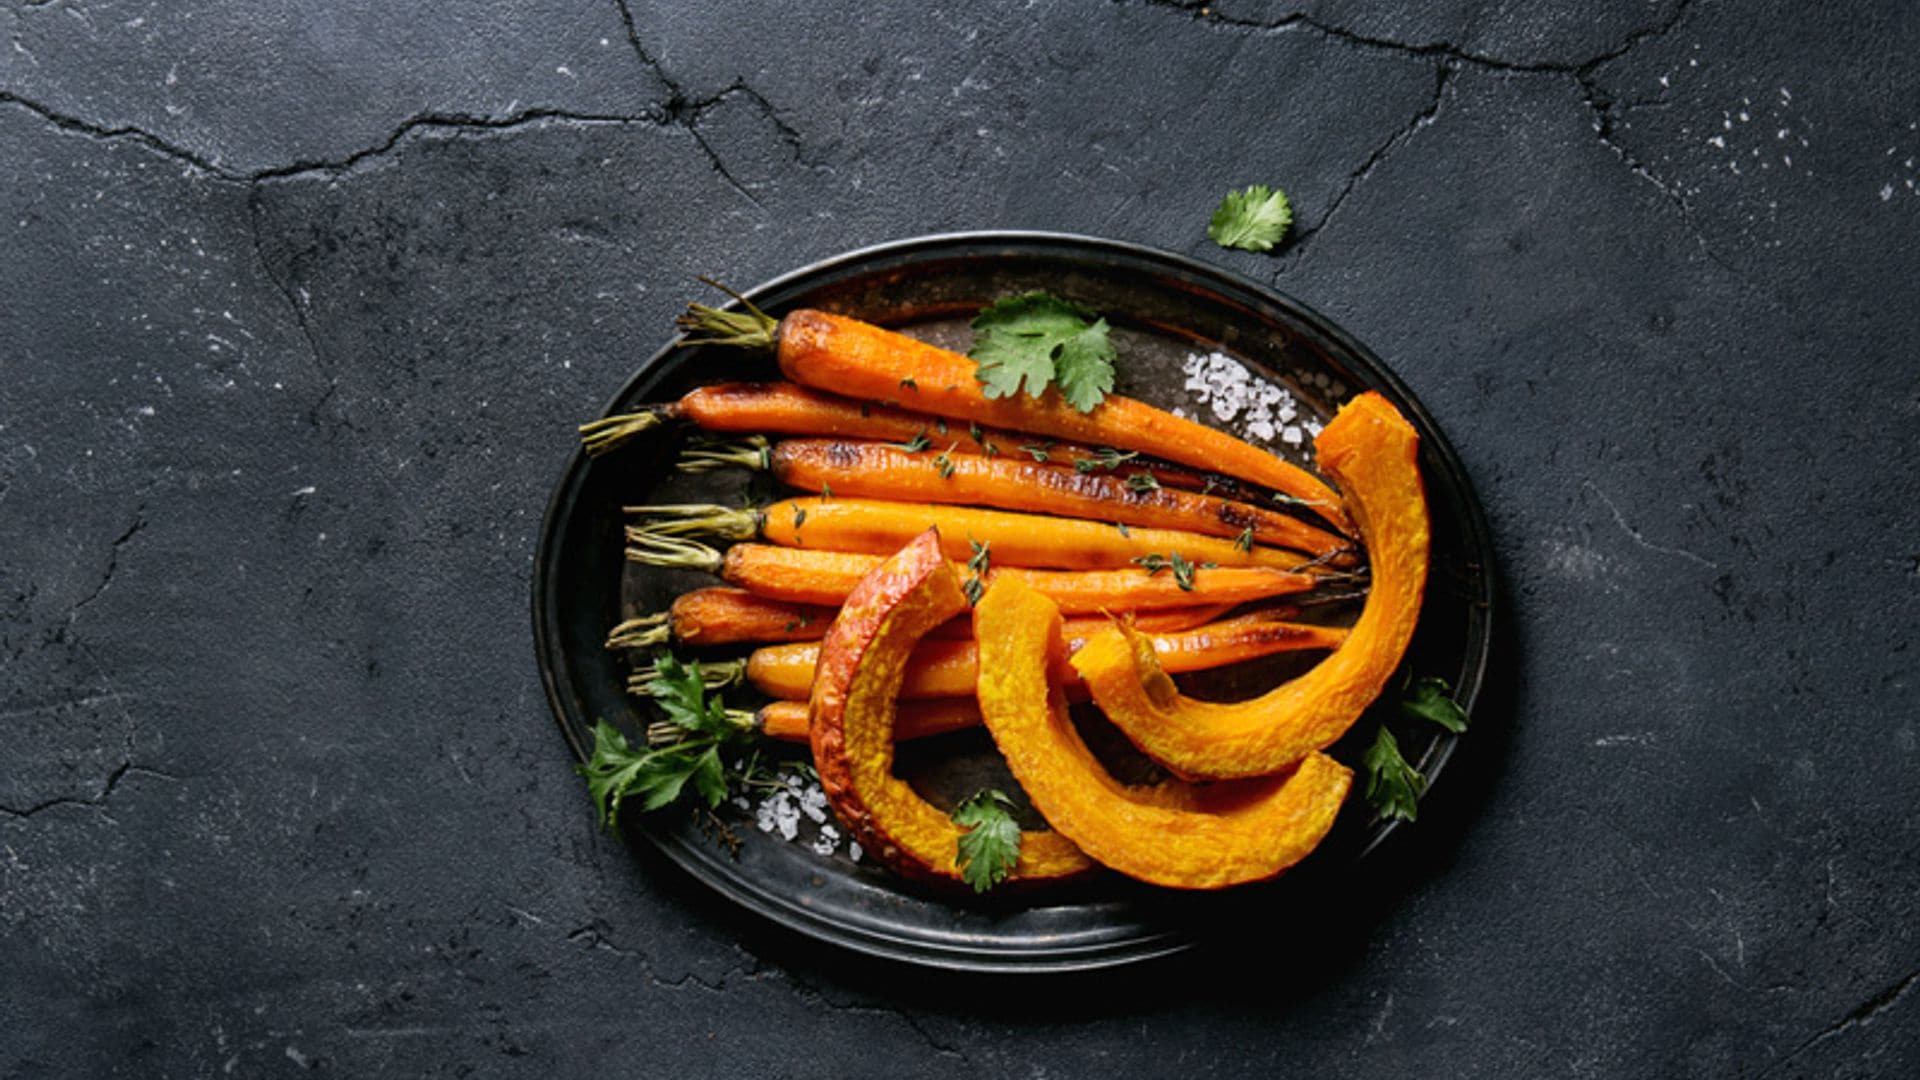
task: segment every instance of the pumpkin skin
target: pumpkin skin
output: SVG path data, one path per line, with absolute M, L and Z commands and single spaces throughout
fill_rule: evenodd
M 824 791 L 841 822 L 865 850 L 896 871 L 922 880 L 958 882 L 957 845 L 964 830 L 892 774 L 896 702 L 910 654 L 927 632 L 968 608 L 958 575 L 942 554 L 937 531 L 930 528 L 859 581 L 823 639 L 809 707 L 810 745 Z M 1090 870 L 1092 863 L 1066 837 L 1054 832 L 1023 832 L 1019 858 L 1009 880 L 1059 878 Z
M 1217 889 L 1270 878 L 1308 855 L 1330 830 L 1351 784 L 1351 770 L 1320 753 L 1310 754 L 1286 775 L 1203 785 L 1171 781 L 1146 789 L 1119 784 L 1094 758 L 1070 720 L 1060 682 L 1048 675 L 1065 648 L 1058 609 L 1051 600 L 1010 579 L 992 584 L 974 610 L 976 635 L 982 647 L 978 693 L 982 717 L 1024 791 L 1052 825 L 1100 864 L 1150 884 L 1179 889 Z
M 1178 775 L 1190 778 L 1225 779 L 1265 775 L 1287 768 L 1337 740 L 1378 695 L 1400 663 L 1418 620 L 1429 565 L 1430 521 L 1417 462 L 1418 434 L 1384 397 L 1370 391 L 1349 402 L 1321 433 L 1315 443 L 1321 470 L 1338 483 L 1371 563 L 1371 588 L 1363 610 L 1344 643 L 1311 671 L 1257 698 L 1237 703 L 1203 702 L 1180 694 L 1142 637 L 1119 625 L 1097 633 L 1071 660 L 1099 707 L 1142 751 Z

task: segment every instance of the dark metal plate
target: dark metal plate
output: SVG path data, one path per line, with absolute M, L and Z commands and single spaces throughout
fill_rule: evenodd
M 1422 469 L 1433 518 L 1433 571 L 1409 662 L 1414 673 L 1447 678 L 1470 713 L 1479 695 L 1490 652 L 1493 596 L 1487 527 L 1458 460 L 1424 409 L 1371 352 L 1312 310 L 1265 287 L 1186 258 L 1133 245 L 1057 234 L 977 233 L 919 238 L 853 252 L 789 274 L 747 294 L 772 315 L 803 305 L 840 311 L 946 344 L 965 347 L 967 320 L 989 300 L 1041 288 L 1099 311 L 1114 327 L 1121 358 L 1119 392 L 1212 420 L 1187 391 L 1182 362 L 1192 354 L 1223 353 L 1292 392 L 1306 416 L 1330 417 L 1344 398 L 1370 388 L 1386 395 L 1420 429 Z M 1281 880 L 1212 896 L 1149 889 L 1112 875 L 1047 890 L 975 898 L 914 888 L 873 863 L 827 855 L 754 828 L 752 813 L 729 805 L 721 813 L 743 841 L 735 855 L 682 813 L 666 810 L 629 827 L 719 894 L 794 930 L 870 954 L 936 967 L 980 971 L 1084 970 L 1166 955 L 1233 926 L 1280 890 L 1338 888 L 1344 873 L 1396 828 L 1375 821 L 1356 795 L 1321 849 Z M 741 502 L 756 492 L 745 476 L 680 477 L 671 468 L 686 433 L 664 430 L 598 461 L 575 453 L 548 508 L 532 580 L 536 644 L 543 680 L 562 732 L 583 759 L 599 717 L 636 735 L 646 720 L 625 693 L 626 660 L 601 648 L 607 630 L 630 614 L 663 609 L 675 594 L 705 582 L 701 575 L 632 568 L 624 562 L 620 506 L 646 502 Z M 695 386 L 730 378 L 774 378 L 770 362 L 733 351 L 673 344 L 646 361 L 609 406 L 609 414 L 675 398 Z M 1000 767 L 985 736 L 969 732 L 902 754 L 901 771 L 937 802 Z M 1313 658 L 1286 657 L 1189 682 L 1191 693 L 1227 696 L 1258 692 L 1310 664 Z M 1397 727 L 1404 753 L 1436 781 L 1457 739 L 1425 724 Z M 1333 753 L 1354 766 L 1384 709 L 1377 707 Z M 1310 442 L 1296 449 L 1275 441 L 1275 450 L 1310 465 Z

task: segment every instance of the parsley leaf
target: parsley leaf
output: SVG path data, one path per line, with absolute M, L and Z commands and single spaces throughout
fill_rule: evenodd
M 1021 843 L 1020 829 L 1009 812 L 1013 804 L 1007 795 L 997 789 L 983 789 L 960 804 L 951 816 L 954 823 L 968 830 L 958 840 L 956 863 L 964 879 L 978 893 L 983 893 L 1007 878 L 1018 859 Z
M 1208 237 L 1222 247 L 1258 252 L 1269 251 L 1281 240 L 1292 221 L 1292 211 L 1284 192 L 1261 185 L 1254 185 L 1241 192 L 1229 192 L 1212 216 L 1208 230 Z
M 729 775 L 720 751 L 752 736 L 752 722 L 732 715 L 717 694 L 709 697 L 698 663 L 683 664 L 671 654 L 661 653 L 655 664 L 655 674 L 648 691 L 667 718 L 666 729 L 678 736 L 669 745 L 634 747 L 618 729 L 601 719 L 594 727 L 594 749 L 588 761 L 576 770 L 586 778 L 599 820 L 608 828 L 616 825 L 623 798 L 638 798 L 642 812 L 653 811 L 678 800 L 690 784 L 711 810 L 727 797 Z
M 1399 704 L 1400 712 L 1407 716 L 1426 719 L 1455 734 L 1464 733 L 1468 724 L 1467 714 L 1451 696 L 1451 688 L 1445 680 L 1437 677 L 1424 677 L 1413 681 L 1404 694 Z
M 984 309 L 972 324 L 976 340 L 969 354 L 977 363 L 976 377 L 983 385 L 983 395 L 991 400 L 1022 393 L 1039 398 L 1050 384 L 1057 387 L 1068 404 L 1083 413 L 1094 409 L 1113 388 L 1115 351 L 1106 321 L 1077 306 L 1043 292 L 1033 292 L 999 301 Z
M 1363 763 L 1368 773 L 1365 795 L 1381 818 L 1411 821 L 1416 819 L 1418 801 L 1425 787 L 1425 778 L 1404 759 L 1393 735 L 1383 724 L 1377 732 L 1375 741 L 1365 754 Z

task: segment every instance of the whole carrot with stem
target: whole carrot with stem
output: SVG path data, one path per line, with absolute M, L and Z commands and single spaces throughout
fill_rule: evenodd
M 676 539 L 703 534 L 738 540 L 759 539 L 783 546 L 884 554 L 892 553 L 930 527 L 938 528 L 946 556 L 963 561 L 973 557 L 972 543 L 991 545 L 996 564 L 1037 568 L 1094 569 L 1135 565 L 1171 567 L 1184 583 L 1199 566 L 1262 566 L 1291 570 L 1315 561 L 1296 552 L 1260 546 L 1244 546 L 1224 538 L 1179 530 L 1147 528 L 987 509 L 834 497 L 786 499 L 757 510 L 698 504 L 627 507 L 627 512 L 643 520 L 627 527 L 629 548 L 673 548 Z
M 669 422 L 686 421 L 705 431 L 753 436 L 768 434 L 870 439 L 910 445 L 943 443 L 959 454 L 1014 457 L 1069 466 L 1082 473 L 1124 471 L 1147 474 L 1163 486 L 1258 499 L 1263 496 L 1235 479 L 1108 447 L 1093 447 L 969 423 L 950 422 L 947 418 L 848 398 L 786 382 L 729 382 L 693 389 L 677 400 L 605 418 L 580 426 L 584 448 L 594 457 L 613 451 L 637 436 Z M 693 471 L 723 463 L 762 465 L 764 440 L 702 451 Z
M 745 643 L 758 644 L 821 640 L 839 609 L 835 607 L 772 599 L 741 588 L 701 588 L 676 597 L 668 611 L 626 619 L 611 632 L 605 644 L 611 649 L 644 649 L 673 642 L 694 647 Z M 1185 630 L 1217 619 L 1230 605 L 1213 605 L 1140 612 L 1134 619 L 1135 628 L 1147 632 Z M 971 637 L 971 619 L 958 618 L 933 630 L 933 636 L 962 639 Z M 1089 633 L 1107 623 L 1103 615 L 1068 619 L 1068 628 Z
M 1147 635 L 1165 671 L 1172 673 L 1207 670 L 1282 652 L 1335 648 L 1346 638 L 1346 629 L 1252 617 L 1222 621 L 1185 631 Z M 978 673 L 977 651 L 972 640 L 928 640 L 923 641 L 913 652 L 901 692 L 903 698 L 915 699 L 972 696 Z M 774 698 L 798 700 L 809 695 L 820 648 L 816 642 L 764 646 L 746 658 L 743 677 L 756 688 Z M 1076 650 L 1092 634 L 1084 628 L 1077 635 L 1069 634 L 1068 651 Z M 1063 671 L 1070 693 L 1083 692 L 1077 679 Z
M 1243 548 L 1256 543 L 1289 548 L 1320 556 L 1344 558 L 1353 551 L 1351 542 L 1284 513 L 1243 502 L 1166 487 L 1145 471 L 1085 471 L 1023 457 L 994 457 L 954 453 L 960 439 L 941 449 L 938 443 L 897 444 L 837 439 L 788 439 L 731 460 L 764 469 L 783 484 L 813 492 L 896 501 L 970 505 L 1188 531 L 1237 539 Z M 711 451 L 693 451 L 696 466 L 725 456 Z
M 1038 396 L 987 397 L 976 377 L 976 364 L 970 357 L 852 318 L 811 309 L 797 309 L 778 321 L 746 303 L 742 311 L 723 311 L 696 304 L 680 320 L 689 341 L 774 350 L 783 374 L 797 383 L 859 398 L 896 403 L 931 414 L 1089 444 L 1143 452 L 1202 470 L 1222 472 L 1291 496 L 1348 534 L 1353 528 L 1337 494 L 1312 473 L 1226 433 L 1129 398 L 1111 394 L 1085 413 L 1070 406 L 1054 388 Z
M 1235 605 L 1308 592 L 1337 578 L 1261 567 L 1198 567 L 1186 583 L 1173 574 L 1139 568 L 1079 571 L 993 566 L 988 569 L 987 580 L 997 575 L 1011 575 L 1053 600 L 1068 615 L 1153 610 L 1211 604 Z M 837 608 L 857 582 L 882 562 L 885 556 L 743 543 L 734 544 L 723 552 L 681 537 L 649 538 L 630 544 L 627 557 L 643 564 L 705 571 L 765 598 Z

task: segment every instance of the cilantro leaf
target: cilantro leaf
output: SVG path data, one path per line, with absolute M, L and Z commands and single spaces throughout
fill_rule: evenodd
M 1400 713 L 1412 717 L 1426 719 L 1455 734 L 1464 733 L 1468 724 L 1468 715 L 1451 696 L 1451 688 L 1445 680 L 1431 676 L 1414 680 L 1404 694 L 1399 704 Z
M 1229 192 L 1212 216 L 1208 230 L 1208 237 L 1222 247 L 1258 252 L 1270 251 L 1282 238 L 1293 220 L 1290 205 L 1284 192 L 1261 185 L 1254 185 L 1242 191 Z
M 1414 821 L 1417 815 L 1418 801 L 1425 788 L 1425 778 L 1405 760 L 1392 733 L 1383 724 L 1377 731 L 1375 742 L 1364 754 L 1363 763 L 1368 773 L 1365 795 L 1381 818 Z
M 1116 351 L 1110 340 L 1108 323 L 1102 317 L 1084 330 L 1062 343 L 1054 357 L 1055 381 L 1067 403 L 1079 412 L 1086 413 L 1097 407 L 1114 387 Z
M 954 823 L 968 830 L 958 840 L 956 863 L 964 879 L 978 893 L 983 893 L 1007 878 L 1017 862 L 1021 843 L 1020 829 L 1009 812 L 1013 804 L 1007 795 L 997 789 L 983 789 L 960 804 L 951 816 Z
M 1079 307 L 1043 292 L 1032 292 L 995 302 L 974 319 L 975 344 L 968 354 L 977 362 L 976 378 L 983 384 L 983 395 L 991 400 L 1022 393 L 1039 398 L 1050 385 L 1056 385 L 1069 405 L 1084 413 L 1094 408 L 1113 387 L 1115 350 L 1110 340 L 1108 323 Z

